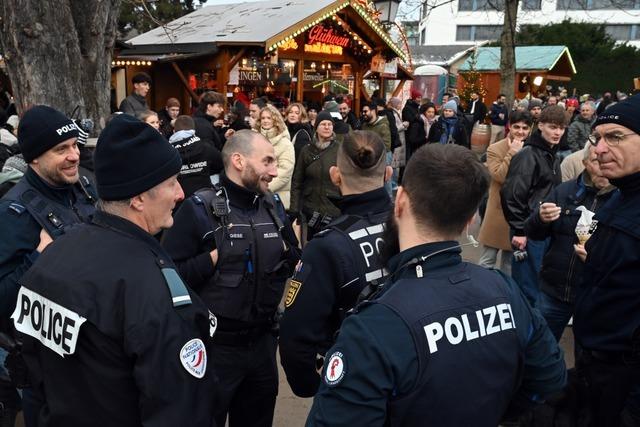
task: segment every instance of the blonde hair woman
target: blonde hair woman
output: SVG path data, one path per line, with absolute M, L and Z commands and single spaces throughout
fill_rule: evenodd
M 295 165 L 295 150 L 290 138 L 289 132 L 279 111 L 273 105 L 266 105 L 261 111 L 253 129 L 267 138 L 274 148 L 277 164 L 277 170 L 278 176 L 272 180 L 269 186 L 270 191 L 278 194 L 284 206 L 288 211 L 290 204 L 291 180 Z
M 286 124 L 295 150 L 296 161 L 303 147 L 311 142 L 311 138 L 313 134 L 313 128 L 309 121 L 305 107 L 300 103 L 292 103 L 287 108 L 284 115 Z

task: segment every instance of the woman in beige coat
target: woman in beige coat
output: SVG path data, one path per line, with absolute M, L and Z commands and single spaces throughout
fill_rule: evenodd
M 532 119 L 530 113 L 517 111 L 510 118 L 510 129 L 508 137 L 488 146 L 486 164 L 492 177 L 486 211 L 483 222 L 481 226 L 478 240 L 483 244 L 482 251 L 478 265 L 488 268 L 496 268 L 498 251 L 502 251 L 500 270 L 509 275 L 510 273 L 512 250 L 509 234 L 509 227 L 502 210 L 500 191 L 506 177 L 512 157 L 521 149 L 531 129 Z
M 269 190 L 274 193 L 278 194 L 286 210 L 289 210 L 290 204 L 291 180 L 295 165 L 295 151 L 286 125 L 281 114 L 276 108 L 271 105 L 267 105 L 261 109 L 259 117 L 255 125 L 255 130 L 259 132 L 269 140 L 274 148 L 276 159 L 278 176 L 271 181 L 269 185 Z

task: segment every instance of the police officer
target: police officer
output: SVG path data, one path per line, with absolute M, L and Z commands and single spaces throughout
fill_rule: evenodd
M 211 426 L 215 377 L 212 371 L 210 342 L 215 328 L 215 319 L 197 296 L 184 285 L 169 257 L 152 235 L 172 225 L 172 208 L 184 196 L 177 179 L 182 164 L 179 154 L 157 131 L 129 115 L 122 114 L 112 120 L 101 133 L 95 153 L 97 188 L 101 198 L 99 210 L 90 223 L 74 227 L 51 244 L 23 277 L 13 318 L 16 329 L 24 335 L 24 355 L 34 386 L 43 393 L 46 402 L 39 419 L 41 426 L 80 425 L 109 426 L 173 426 L 189 424 Z
M 276 359 L 276 313 L 283 294 L 285 282 L 299 258 L 298 243 L 279 198 L 268 191 L 268 185 L 277 174 L 276 161 L 273 146 L 261 134 L 241 129 L 226 142 L 222 152 L 225 169 L 219 184 L 212 189 L 203 189 L 184 201 L 175 216 L 175 226 L 165 234 L 163 244 L 190 286 L 197 291 L 218 318 L 218 331 L 214 340 L 215 350 L 213 357 L 220 383 L 220 404 L 216 410 L 216 423 L 223 426 L 228 412 L 230 426 L 271 426 L 278 386 Z
M 24 177 L 0 200 L 0 279 L 0 317 L 4 322 L 3 328 L 14 355 L 17 348 L 12 338 L 9 317 L 15 305 L 19 286 L 18 281 L 53 239 L 61 235 L 71 226 L 88 220 L 94 212 L 95 195 L 87 177 L 79 175 L 79 151 L 77 141 L 80 131 L 73 121 L 60 112 L 48 106 L 38 105 L 27 111 L 20 122 L 18 143 L 28 167 Z M 35 426 L 41 400 L 28 388 L 23 393 L 23 406 L 26 426 Z M 26 378 L 20 378 L 21 369 L 16 369 L 11 373 L 13 382 L 23 387 L 28 384 Z M 20 357 L 10 359 L 20 363 Z
M 488 186 L 488 173 L 470 151 L 460 146 L 435 144 L 420 148 L 408 163 L 402 186 L 398 189 L 392 221 L 388 225 L 384 243 L 400 251 L 387 263 L 391 274 L 380 296 L 358 308 L 358 313 L 345 319 L 336 343 L 327 353 L 322 373 L 322 382 L 307 421 L 307 425 L 389 425 L 496 426 L 508 410 L 516 411 L 562 388 L 565 384 L 566 372 L 562 353 L 539 313 L 531 308 L 517 286 L 498 272 L 462 262 L 459 243 L 453 241 L 471 220 Z
M 281 324 L 279 341 L 281 361 L 291 387 L 296 396 L 311 397 L 316 393 L 320 380 L 316 365 L 317 355 L 324 355 L 333 342 L 334 336 L 347 311 L 354 307 L 361 292 L 368 294 L 384 281 L 387 271 L 383 267 L 379 253 L 383 243 L 382 236 L 385 222 L 393 205 L 383 184 L 392 174 L 392 167 L 386 166 L 384 142 L 376 133 L 365 131 L 357 131 L 346 136 L 338 151 L 337 165 L 330 168 L 331 181 L 339 188 L 343 197 L 337 202 L 343 215 L 334 221 L 305 246 L 302 258 L 290 283 L 285 301 L 286 308 Z
M 583 367 L 590 390 L 590 404 L 594 418 L 594 426 L 640 426 L 640 314 L 638 307 L 640 300 L 640 289 L 637 284 L 640 273 L 640 150 L 640 95 L 636 95 L 607 108 L 596 119 L 589 141 L 595 148 L 602 175 L 619 189 L 595 215 L 596 229 L 585 245 L 587 249 L 578 246 L 576 252 L 587 259 L 584 268 L 584 280 L 577 290 L 574 318 L 574 328 L 577 341 L 584 350 L 579 365 Z

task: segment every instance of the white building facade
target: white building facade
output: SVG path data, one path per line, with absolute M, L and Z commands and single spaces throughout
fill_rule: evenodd
M 497 10 L 503 9 L 503 0 L 455 0 L 449 3 L 443 0 L 431 1 L 423 3 L 419 27 L 420 43 L 424 45 L 448 45 L 478 43 L 500 39 L 504 13 Z M 606 31 L 617 41 L 640 47 L 640 0 L 521 0 L 518 11 L 518 25 L 559 23 L 566 19 L 576 22 L 604 23 Z

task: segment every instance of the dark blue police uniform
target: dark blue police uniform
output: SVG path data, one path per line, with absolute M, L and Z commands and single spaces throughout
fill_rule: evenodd
M 36 249 L 40 240 L 40 232 L 44 228 L 54 239 L 63 233 L 69 226 L 87 221 L 94 212 L 95 197 L 87 179 L 82 176 L 78 184 L 59 187 L 53 187 L 38 176 L 36 172 L 29 167 L 23 178 L 0 200 L 0 270 L 0 317 L 8 318 L 14 308 L 19 287 L 18 280 L 34 262 L 38 255 Z
M 275 316 L 284 291 L 284 285 L 299 257 L 296 238 L 281 203 L 273 195 L 262 195 L 234 183 L 222 174 L 219 187 L 214 190 L 204 190 L 185 200 L 175 215 L 174 226 L 165 233 L 163 244 L 189 286 L 196 290 L 212 312 L 218 317 L 219 326 L 214 342 L 214 359 L 220 383 L 220 404 L 217 409 L 216 424 L 224 425 L 227 412 L 230 413 L 230 425 L 271 426 L 278 386 L 278 377 L 275 356 L 277 341 Z M 218 263 L 214 265 L 209 254 L 214 248 L 218 248 Z
M 347 311 L 354 307 L 361 292 L 366 288 L 375 288 L 383 283 L 388 273 L 380 261 L 379 253 L 383 240 L 384 224 L 392 208 L 387 191 L 383 187 L 361 194 L 345 196 L 337 203 L 343 215 L 330 224 L 325 230 L 315 235 L 303 250 L 302 259 L 290 283 L 285 302 L 285 312 L 281 321 L 279 346 L 282 365 L 293 392 L 300 397 L 312 397 L 317 391 L 320 381 L 316 368 L 316 355 L 324 355 L 334 341 L 335 335 Z
M 34 387 L 44 395 L 46 401 L 40 415 L 39 426 L 211 426 L 215 399 L 215 376 L 211 359 L 211 337 L 215 331 L 215 320 L 201 300 L 182 283 L 171 260 L 153 236 L 126 219 L 97 211 L 92 223 L 77 226 L 52 243 L 23 277 L 13 318 L 16 329 L 24 334 L 23 352 Z
M 621 411 L 625 408 L 632 413 L 636 423 L 640 422 L 640 289 L 637 284 L 640 276 L 640 172 L 623 178 L 610 180 L 619 190 L 596 214 L 597 228 L 586 244 L 587 257 L 584 269 L 584 280 L 577 292 L 574 319 L 574 330 L 577 341 L 584 349 L 584 365 L 592 393 L 592 407 L 596 413 L 596 424 L 604 426 L 617 425 Z
M 336 344 L 327 352 L 322 373 L 323 380 L 307 421 L 308 426 L 400 425 L 405 426 L 496 426 L 507 411 L 524 407 L 563 387 L 566 380 L 566 370 L 562 353 L 540 315 L 530 307 L 516 285 L 496 272 L 462 262 L 457 242 L 440 242 L 416 246 L 393 257 L 389 264 L 393 279 L 378 298 L 358 308 L 358 313 L 345 320 Z

